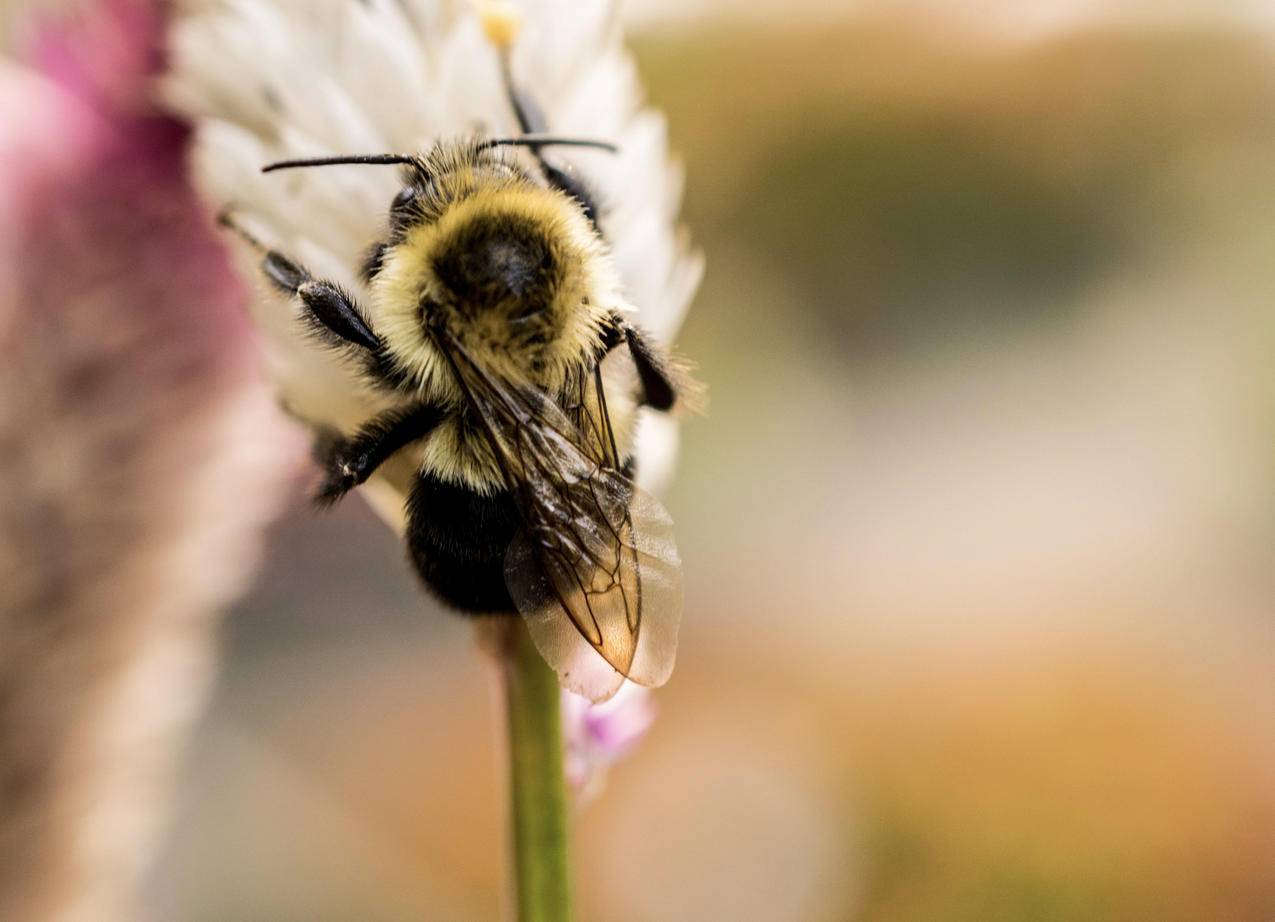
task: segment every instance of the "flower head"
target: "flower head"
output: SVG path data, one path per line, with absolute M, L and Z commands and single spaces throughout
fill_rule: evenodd
M 583 803 L 597 794 L 605 780 L 607 770 L 626 756 L 644 737 L 655 719 L 656 709 L 652 694 L 649 689 L 627 682 L 613 698 L 600 704 L 591 704 L 577 695 L 564 692 L 562 703 L 563 732 L 565 745 L 565 769 L 567 780 L 576 793 L 577 803 Z
M 290 462 L 287 432 L 277 427 L 272 404 L 253 372 L 251 333 L 240 308 L 242 290 L 184 171 L 188 131 L 149 103 L 163 23 L 158 6 L 141 0 L 101 0 L 70 25 L 51 23 L 37 33 L 26 65 L 0 63 L 0 343 L 0 716 L 0 918 L 123 919 L 152 845 L 176 740 L 202 696 L 212 649 L 212 615 L 242 587 L 256 556 L 260 530 L 275 510 Z M 250 491 L 255 502 L 228 504 L 223 499 L 232 490 Z
M 573 253 L 589 253 L 597 285 L 567 288 L 580 323 L 595 336 L 614 313 L 636 304 L 640 325 L 660 341 L 672 337 L 699 278 L 700 264 L 675 228 L 681 176 L 668 157 L 663 120 L 641 106 L 633 62 L 624 51 L 610 5 L 554 0 L 478 5 L 409 0 L 399 3 L 191 0 L 183 6 L 173 33 L 174 64 L 167 99 L 196 124 L 195 165 L 202 189 L 211 204 L 230 209 L 243 237 L 244 275 L 256 278 L 263 248 L 283 253 L 294 279 L 318 279 L 343 302 L 371 304 L 371 322 L 354 325 L 360 351 L 418 386 L 446 419 L 427 440 L 418 434 L 397 446 L 420 443 L 419 453 L 356 451 L 355 458 L 378 457 L 379 468 L 363 489 L 384 519 L 403 531 L 405 505 L 422 468 L 450 484 L 465 483 L 466 464 L 488 472 L 475 491 L 490 495 L 493 481 L 524 478 L 505 455 L 469 436 L 470 417 L 449 410 L 462 390 L 471 410 L 480 403 L 457 363 L 438 358 L 438 325 L 425 326 L 422 273 L 440 265 L 397 241 L 367 256 L 404 181 L 404 213 L 435 194 L 457 213 L 477 211 L 474 176 L 492 176 L 494 168 L 449 152 L 400 176 L 383 165 L 475 133 L 497 138 L 518 135 L 536 108 L 553 135 L 615 142 L 619 152 L 573 146 L 570 158 L 600 202 L 600 244 L 587 217 L 594 211 L 544 194 L 537 207 L 562 204 L 547 225 L 573 218 L 581 227 Z M 392 421 L 372 429 L 379 440 L 387 430 L 414 432 L 424 411 L 404 409 L 402 394 L 368 386 L 367 365 L 351 354 L 318 348 L 297 315 L 299 299 L 262 293 L 253 311 L 268 340 L 271 372 L 289 411 L 315 431 L 349 437 L 375 417 Z M 651 599 L 663 585 L 668 604 L 648 606 L 641 636 L 650 655 L 632 654 L 639 634 L 634 589 L 614 584 L 624 610 L 608 624 L 589 608 L 598 630 L 590 636 L 584 615 L 532 617 L 538 605 L 520 601 L 539 648 L 567 685 L 599 698 L 612 694 L 627 673 L 658 684 L 671 668 L 681 598 L 675 575 L 646 581 Z M 640 482 L 650 490 L 668 476 L 676 433 L 667 417 L 640 414 L 635 439 Z M 354 464 L 341 461 L 320 493 L 329 500 L 362 481 Z M 454 239 L 453 226 L 421 205 L 420 239 Z M 263 174 L 265 164 L 318 158 L 326 168 Z M 589 606 L 607 594 L 577 572 L 571 576 Z M 617 549 L 614 568 L 599 564 L 594 573 L 637 572 Z M 678 565 L 670 538 L 658 544 L 668 573 Z M 526 417 L 544 418 L 553 403 L 523 404 Z M 379 165 L 350 167 L 350 155 L 379 154 Z M 497 364 L 511 356 L 508 348 L 494 348 L 480 364 Z M 667 517 L 650 503 L 649 519 L 667 533 Z M 651 559 L 658 542 L 640 533 L 641 552 Z M 596 547 L 589 556 L 564 554 L 560 560 L 601 560 Z M 572 345 L 581 356 L 590 348 L 583 334 Z M 371 329 L 378 326 L 394 333 L 380 340 Z M 277 286 L 300 294 L 300 281 Z M 474 461 L 461 451 L 478 443 Z M 618 477 L 619 456 L 606 466 Z
M 196 127 L 194 157 L 197 180 L 209 203 L 231 206 L 276 246 L 359 295 L 365 294 L 356 271 L 398 188 L 393 170 L 300 171 L 285 178 L 260 173 L 263 165 L 277 160 L 355 153 L 420 151 L 438 139 L 483 130 L 498 136 L 519 130 L 503 88 L 495 37 L 512 42 L 511 68 L 557 134 L 604 138 L 619 144 L 618 155 L 582 150 L 575 158 L 605 203 L 602 225 L 630 302 L 639 308 L 641 324 L 663 342 L 674 337 L 703 267 L 675 227 L 681 172 L 669 159 L 664 121 L 640 104 L 639 82 L 608 3 L 538 0 L 490 8 L 486 17 L 475 3 L 401 2 L 348 3 L 343 0 L 267 0 L 249 5 L 218 0 L 186 0 L 172 34 L 174 65 L 166 96 Z M 270 371 L 290 411 L 316 429 L 351 430 L 385 406 L 361 385 L 348 366 L 305 341 L 285 301 L 265 295 L 253 307 L 259 325 L 268 337 Z M 640 422 L 640 476 L 647 489 L 658 488 L 670 472 L 677 439 L 674 423 L 651 413 Z M 366 496 L 389 522 L 400 527 L 407 472 L 399 468 L 369 482 Z M 256 254 L 243 251 L 245 276 L 256 277 Z

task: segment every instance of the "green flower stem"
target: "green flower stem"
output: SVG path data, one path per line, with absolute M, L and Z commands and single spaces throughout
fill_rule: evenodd
M 570 918 L 567 799 L 563 767 L 563 744 L 560 711 L 560 692 L 556 674 L 544 663 L 521 620 L 510 620 L 505 649 L 505 664 L 516 901 L 518 922 L 567 922 Z

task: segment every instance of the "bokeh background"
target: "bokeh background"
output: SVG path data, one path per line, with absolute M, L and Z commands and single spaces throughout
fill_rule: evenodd
M 687 572 L 687 612 L 678 667 L 649 737 L 577 818 L 580 919 L 1003 922 L 1275 919 L 1275 134 L 1275 26 L 1269 5 L 1050 2 L 1007 11 L 997 4 L 760 5 L 741 17 L 729 4 L 638 9 L 632 39 L 654 103 L 664 108 L 687 170 L 686 215 L 710 267 L 679 344 L 711 386 L 711 413 L 687 425 L 680 474 L 669 496 Z M 145 918 L 180 922 L 491 919 L 501 908 L 502 818 L 495 698 L 469 626 L 421 598 L 394 537 L 357 501 L 318 517 L 298 502 L 273 533 L 265 574 L 224 626 L 218 687 L 185 761 L 175 820 L 147 887 Z

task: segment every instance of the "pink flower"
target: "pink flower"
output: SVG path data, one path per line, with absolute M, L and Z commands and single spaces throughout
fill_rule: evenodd
M 584 698 L 565 691 L 562 696 L 562 715 L 565 752 L 565 770 L 568 783 L 575 790 L 578 803 L 585 802 L 600 792 L 607 769 L 623 759 L 644 737 L 655 719 L 657 709 L 650 689 L 629 682 L 624 684 L 614 697 L 601 704 L 591 704 Z
M 45 26 L 31 45 L 29 67 L 0 63 L 0 436 L 0 764 L 0 919 L 131 919 L 130 898 L 151 849 L 177 738 L 200 702 L 210 662 L 212 615 L 243 587 L 257 554 L 260 532 L 275 510 L 293 450 L 265 389 L 254 378 L 255 359 L 239 283 L 185 176 L 187 129 L 150 106 L 150 79 L 159 66 L 160 6 L 138 0 L 102 0 L 69 27 Z

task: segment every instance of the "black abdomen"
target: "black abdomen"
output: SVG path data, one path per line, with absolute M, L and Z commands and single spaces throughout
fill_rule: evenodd
M 486 498 L 466 488 L 446 483 L 425 472 L 417 478 L 407 503 L 407 541 L 412 562 L 428 589 L 445 603 L 465 613 L 474 614 L 512 613 L 516 610 L 505 586 L 504 563 L 507 550 L 522 523 L 509 493 L 504 492 Z

